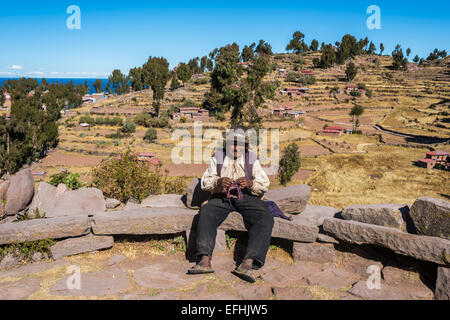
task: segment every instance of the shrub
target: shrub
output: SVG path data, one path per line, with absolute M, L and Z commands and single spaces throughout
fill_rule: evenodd
M 92 185 L 102 191 L 106 197 L 114 198 L 126 202 L 131 198 L 141 201 L 151 194 L 157 194 L 161 193 L 162 187 L 162 176 L 160 172 L 160 166 L 156 166 L 155 170 L 150 170 L 148 164 L 139 160 L 137 155 L 128 150 L 127 152 L 122 154 L 117 158 L 112 158 L 103 162 L 92 170 Z
M 194 84 L 197 85 L 203 85 L 208 83 L 209 82 L 209 78 L 207 77 L 202 77 L 204 78 L 200 78 L 194 81 Z
M 50 248 L 57 242 L 51 239 L 45 239 L 41 240 L 30 241 L 21 243 L 15 242 L 11 244 L 5 245 L 0 246 L 0 260 L 7 255 L 11 254 L 15 256 L 24 261 L 29 262 L 32 260 L 34 253 L 38 252 L 44 255 L 51 256 L 51 252 Z
M 79 124 L 86 123 L 87 123 L 92 126 L 93 125 L 95 124 L 96 120 L 94 118 L 87 115 L 86 115 L 79 117 Z
M 299 150 L 297 144 L 292 143 L 283 150 L 281 159 L 280 160 L 280 165 L 278 174 L 278 178 L 281 184 L 284 186 L 289 182 L 290 182 L 293 176 L 299 169 L 301 165 Z
M 136 124 L 132 122 L 129 122 L 125 123 L 121 130 L 124 133 L 132 133 L 136 132 Z
M 151 128 L 149 129 L 148 129 L 143 139 L 145 140 L 143 141 L 151 142 L 157 139 L 157 130 L 155 128 Z
M 83 187 L 82 183 L 78 180 L 79 176 L 81 176 L 77 173 L 72 173 L 68 171 L 62 171 L 62 172 L 55 174 L 51 175 L 49 183 L 54 186 L 57 186 L 62 183 L 66 185 L 69 189 L 75 190 Z

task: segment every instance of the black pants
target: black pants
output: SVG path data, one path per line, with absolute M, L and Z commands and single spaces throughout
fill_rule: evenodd
M 264 265 L 268 249 L 270 245 L 272 229 L 274 224 L 274 219 L 272 215 L 264 201 L 253 195 L 244 193 L 242 200 L 232 199 L 227 199 L 225 195 L 216 195 L 211 198 L 208 203 L 201 207 L 197 229 L 197 255 L 207 255 L 211 257 L 214 249 L 217 232 L 217 228 L 227 217 L 231 212 L 236 211 L 242 215 L 245 223 L 249 230 L 249 238 L 246 253 L 244 259 L 254 259 L 254 267 L 261 267 Z

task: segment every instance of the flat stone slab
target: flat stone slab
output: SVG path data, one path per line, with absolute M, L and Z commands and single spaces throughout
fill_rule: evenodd
M 40 280 L 35 277 L 28 277 L 18 281 L 8 282 L 0 282 L 0 300 L 22 300 L 27 298 L 34 293 L 40 289 Z
M 424 299 L 428 298 L 428 292 L 424 290 L 419 288 L 399 286 L 393 286 L 387 285 L 381 282 L 379 290 L 375 288 L 367 286 L 367 280 L 363 280 L 354 284 L 348 292 L 353 295 L 364 299 L 375 300 L 401 300 L 420 299 Z
M 275 287 L 273 290 L 277 300 L 311 300 L 313 299 L 311 295 L 307 289 L 303 288 L 292 288 Z
M 120 211 L 100 213 L 94 215 L 92 229 L 93 233 L 97 235 L 119 235 L 123 234 L 132 235 L 163 234 L 172 234 L 182 232 L 191 228 L 193 219 L 198 212 L 194 210 L 178 208 L 140 208 L 127 211 Z
M 311 190 L 310 186 L 306 185 L 297 185 L 273 190 L 269 190 L 264 196 L 264 200 L 272 201 L 276 203 L 282 211 L 286 214 L 298 214 L 304 211 L 308 201 L 309 201 L 311 194 Z
M 62 258 L 62 257 L 74 255 L 82 253 L 111 248 L 114 244 L 114 238 L 111 236 L 96 236 L 92 234 L 76 238 L 71 238 L 58 242 L 50 248 L 52 256 L 55 260 Z
M 41 273 L 51 269 L 64 266 L 68 266 L 69 262 L 64 261 L 60 260 L 61 261 L 44 262 L 29 264 L 24 265 L 10 270 L 0 272 L 0 279 L 8 277 L 20 277 L 26 275 Z
M 127 260 L 127 257 L 126 257 L 122 255 L 115 255 L 108 260 L 107 265 L 110 266 L 118 264 Z
M 146 288 L 163 289 L 167 289 L 172 288 L 181 287 L 185 285 L 190 281 L 200 279 L 196 276 L 190 276 L 186 275 L 187 270 L 173 270 L 169 267 L 169 263 L 159 263 L 144 267 L 139 269 L 135 271 L 134 276 L 135 281 L 138 285 Z
M 318 234 L 319 228 L 313 225 L 308 224 L 302 221 L 301 222 L 295 221 L 289 221 L 278 218 L 275 218 L 275 223 L 272 232 L 272 237 L 276 238 L 280 238 L 289 240 L 301 242 L 312 242 L 316 241 Z M 227 218 L 219 227 L 219 229 L 227 231 L 229 230 L 242 231 L 246 231 L 246 230 L 242 216 L 236 212 L 231 212 Z
M 234 287 L 235 291 L 245 300 L 264 300 L 269 299 L 272 295 L 272 291 L 270 287 L 266 286 L 258 286 L 245 284 L 241 284 L 239 281 L 239 284 Z
M 319 285 L 328 288 L 332 290 L 338 290 L 353 284 L 359 279 L 359 275 L 352 273 L 333 267 L 329 267 L 322 271 L 317 272 L 307 276 L 305 278 L 309 285 Z
M 323 228 L 326 232 L 330 233 L 335 237 L 346 242 L 356 244 L 369 244 L 378 245 L 392 250 L 397 253 L 415 258 L 421 260 L 434 262 L 438 264 L 445 265 L 450 264 L 450 241 L 441 238 L 415 235 L 406 233 L 394 228 L 380 226 L 353 221 L 349 221 L 332 218 L 324 220 Z
M 407 205 L 401 204 L 372 204 L 368 205 L 355 205 L 343 209 L 342 216 L 345 220 L 351 220 L 371 224 L 395 228 L 406 231 L 406 223 L 409 213 L 409 209 Z
M 181 195 L 171 194 L 163 194 L 161 195 L 152 195 L 144 199 L 141 203 L 140 207 L 155 208 L 166 208 L 170 207 L 181 208 L 186 208 L 186 206 L 182 200 L 182 196 Z
M 306 243 L 294 242 L 293 246 L 293 250 L 292 254 L 294 261 L 308 261 L 320 263 L 330 263 L 334 262 L 335 250 L 333 244 L 323 243 Z
M 410 215 L 419 234 L 444 238 L 450 241 L 450 202 L 440 199 L 428 197 L 421 197 L 415 201 L 411 209 Z
M 87 216 L 75 216 L 71 217 L 61 217 L 46 219 L 38 219 L 12 223 L 0 224 L 0 244 L 9 244 L 15 242 L 22 243 L 22 242 L 46 239 L 48 238 L 57 239 L 71 237 L 75 237 L 87 234 L 90 232 L 90 224 Z
M 81 273 L 81 281 L 80 289 L 69 289 L 67 285 L 67 281 L 70 276 L 64 278 L 58 281 L 51 289 L 51 294 L 58 296 L 102 296 L 118 294 L 128 289 L 130 284 L 127 271 L 123 269 L 116 268 L 103 271 L 93 272 L 85 274 Z

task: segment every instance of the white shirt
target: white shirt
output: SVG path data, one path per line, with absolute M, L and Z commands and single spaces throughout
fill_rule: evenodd
M 245 177 L 245 158 L 243 154 L 235 160 L 225 156 L 223 166 L 221 170 L 221 176 L 217 176 L 217 162 L 215 157 L 212 157 L 209 167 L 202 176 L 201 183 L 202 190 L 214 193 L 219 193 L 223 190 L 218 190 L 217 181 L 221 178 L 229 178 L 235 181 L 240 178 Z M 251 193 L 259 197 L 263 196 L 268 190 L 270 183 L 268 176 L 262 168 L 258 159 L 253 164 L 252 174 L 254 178 L 253 185 L 250 189 Z

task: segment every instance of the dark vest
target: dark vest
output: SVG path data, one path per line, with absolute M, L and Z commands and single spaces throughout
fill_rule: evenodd
M 253 165 L 257 159 L 257 155 L 253 152 L 249 150 L 246 150 L 245 153 L 244 169 L 246 178 L 253 180 L 254 178 L 252 173 L 253 171 Z M 223 165 L 224 159 L 226 155 L 225 150 L 223 149 L 217 149 L 214 155 L 215 158 L 217 163 L 217 174 L 220 178 Z

